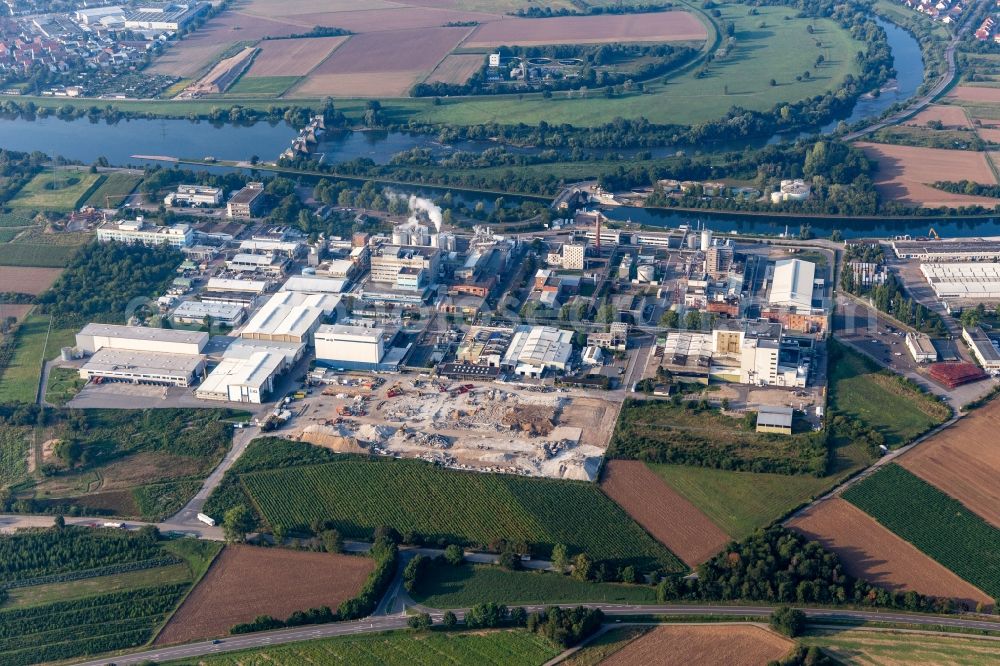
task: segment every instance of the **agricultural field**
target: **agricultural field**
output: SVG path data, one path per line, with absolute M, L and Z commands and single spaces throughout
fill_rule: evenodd
M 558 655 L 562 651 L 545 638 L 524 630 L 497 630 L 456 633 L 435 632 L 422 635 L 404 631 L 370 635 L 333 638 L 202 657 L 198 658 L 198 664 L 204 666 L 247 666 L 251 665 L 296 666 L 300 664 L 341 663 L 357 666 L 407 666 L 414 663 L 427 664 L 449 663 L 458 666 L 537 666 Z M 191 664 L 189 659 L 171 664 Z
M 136 188 L 142 180 L 142 176 L 125 172 L 112 172 L 100 175 L 98 186 L 81 205 L 91 206 L 97 208 L 118 208 Z
M 0 265 L 0 292 L 13 292 L 37 295 L 47 290 L 61 274 L 62 270 L 56 268 L 9 266 Z
M 43 361 L 58 356 L 61 347 L 74 345 L 75 339 L 75 330 L 55 327 L 50 329 L 50 317 L 38 314 L 30 314 L 18 327 L 13 344 L 12 356 L 6 361 L 0 360 L 0 402 L 18 402 L 31 403 L 35 401 L 39 385 Z
M 356 596 L 375 565 L 374 561 L 366 557 L 238 545 L 231 545 L 226 547 L 156 639 L 157 645 L 177 643 L 226 635 L 235 624 L 250 622 L 262 614 L 283 619 L 297 611 L 325 606 L 335 609 L 344 601 Z
M 218 551 L 218 544 L 188 540 L 171 542 L 159 541 L 146 534 L 70 527 L 0 537 L 0 578 L 8 588 L 9 599 L 0 608 L 0 662 L 13 666 L 61 660 L 139 646 L 148 642 Z
M 558 17 L 542 19 L 512 19 L 488 23 L 479 26 L 462 44 L 463 48 L 476 49 L 493 49 L 505 46 L 536 46 L 554 44 L 579 44 L 633 42 L 704 41 L 708 36 L 705 26 L 696 16 L 686 11 L 669 11 L 650 14 L 632 14 Z
M 27 474 L 27 460 L 30 443 L 30 429 L 19 427 L 0 425 L 0 490 L 23 481 Z
M 647 633 L 653 630 L 654 626 L 646 625 L 631 625 L 610 627 L 560 663 L 564 666 L 599 666 L 606 658 Z
M 884 630 L 875 631 L 860 629 L 810 629 L 807 634 L 796 639 L 803 645 L 820 647 L 826 653 L 840 663 L 864 666 L 902 665 L 913 666 L 990 666 L 996 662 L 998 643 L 984 638 L 956 635 L 946 636 Z
M 27 242 L 23 237 L 10 242 L 0 244 L 0 267 L 39 267 L 61 269 L 67 266 L 72 256 L 78 249 L 78 245 L 65 245 Z
M 429 83 L 439 82 L 453 84 L 464 84 L 483 66 L 484 56 L 480 54 L 470 54 L 456 55 L 452 54 L 445 57 L 425 80 Z
M 69 212 L 80 207 L 98 185 L 99 176 L 85 171 L 59 170 L 61 171 L 45 171 L 38 174 L 22 188 L 8 204 L 12 209 L 41 210 L 57 212 Z
M 632 585 L 582 582 L 558 573 L 529 571 L 513 572 L 491 565 L 462 565 L 434 564 L 420 580 L 418 587 L 411 595 L 418 603 L 434 608 L 466 608 L 480 603 L 495 602 L 510 606 L 529 604 L 574 604 L 586 602 L 600 602 L 622 604 L 653 604 L 657 603 L 655 588 L 648 585 Z
M 418 531 L 426 540 L 488 545 L 497 539 L 523 540 L 533 545 L 535 556 L 546 556 L 554 544 L 565 543 L 574 554 L 580 551 L 614 566 L 633 564 L 643 569 L 664 567 L 672 571 L 684 571 L 683 563 L 648 535 L 592 483 L 443 470 L 422 461 L 385 459 L 369 460 L 355 456 L 330 454 L 305 444 L 274 445 L 275 440 L 255 441 L 241 460 L 205 506 L 207 511 L 220 517 L 227 507 L 240 503 L 256 505 L 266 523 L 292 529 L 310 524 L 317 518 L 333 521 L 346 538 L 369 538 L 376 527 L 389 524 L 401 532 Z M 314 498 L 307 504 L 300 501 L 301 496 Z M 331 458 L 336 462 L 308 464 Z
M 726 664 L 733 666 L 757 666 L 780 660 L 791 651 L 794 645 L 792 641 L 761 626 L 713 624 L 709 625 L 662 625 L 650 631 L 613 653 L 602 662 L 602 666 L 626 666 L 655 663 L 659 666 L 685 666 L 696 663 Z
M 766 526 L 800 505 L 825 491 L 835 483 L 836 477 L 821 477 L 742 472 L 678 465 L 648 464 L 649 469 L 670 487 L 698 509 L 733 540 L 740 541 L 757 529 Z
M 244 76 L 226 91 L 227 96 L 234 97 L 243 95 L 278 96 L 299 81 L 301 77 L 295 76 L 261 77 L 255 77 L 251 78 Z
M 677 405 L 665 400 L 626 400 L 608 450 L 608 458 L 635 459 L 651 462 L 695 465 L 715 468 L 790 474 L 803 473 L 824 474 L 827 466 L 827 450 L 824 433 L 802 432 L 789 436 L 755 432 L 752 419 L 731 417 L 714 408 L 693 408 L 683 404 Z
M 862 482 L 846 490 L 843 497 L 893 532 L 970 583 L 995 598 L 1000 597 L 1000 530 L 988 524 L 957 501 L 896 464 L 890 464 Z
M 952 426 L 938 433 L 900 458 L 898 463 L 914 474 L 954 498 L 995 527 L 1000 528 L 1000 454 L 996 442 L 996 433 L 1000 431 L 1000 401 L 994 400 L 983 407 L 964 417 Z
M 946 176 L 948 180 L 968 180 L 987 185 L 998 184 L 985 154 L 945 149 L 857 142 L 855 146 L 864 152 L 868 158 L 877 162 L 878 166 L 874 181 L 879 194 L 886 199 L 910 205 L 916 205 L 931 208 L 976 205 L 991 207 L 1000 203 L 1000 199 L 950 193 L 934 188 L 930 185 Z
M 972 124 L 969 119 L 967 112 L 962 107 L 946 105 L 931 105 L 918 113 L 904 123 L 906 125 L 925 127 L 931 122 L 941 122 L 944 129 L 972 129 Z
M 955 88 L 949 93 L 948 98 L 959 103 L 986 104 L 995 104 L 1000 103 L 1000 88 L 962 85 Z
M 201 481 L 223 456 L 231 440 L 230 428 L 225 421 L 236 413 L 221 410 L 153 409 L 149 410 L 86 410 L 83 427 L 62 413 L 38 440 L 53 443 L 65 440 L 73 442 L 74 447 L 43 446 L 42 461 L 59 469 L 60 474 L 43 477 L 18 495 L 37 509 L 159 520 L 176 512 L 197 492 Z
M 327 95 L 373 97 L 405 97 L 411 87 L 426 77 L 471 31 L 469 27 L 440 27 L 362 34 L 353 36 L 329 57 L 311 71 L 306 78 L 288 94 L 292 97 L 311 97 Z
M 909 442 L 933 427 L 946 421 L 951 415 L 950 409 L 943 403 L 906 385 L 898 376 L 879 367 L 864 357 L 834 341 L 829 344 L 830 361 L 829 365 L 830 411 L 860 421 L 880 432 L 891 449 Z
M 283 77 L 299 77 L 307 74 L 329 56 L 331 52 L 349 38 L 345 36 L 297 39 L 265 40 L 258 45 L 260 50 L 250 68 L 243 79 Z
M 973 609 L 978 602 L 991 603 L 990 596 L 963 580 L 878 523 L 856 507 L 843 499 L 833 498 L 811 507 L 791 521 L 788 526 L 823 545 L 828 550 L 837 554 L 848 573 L 891 591 L 904 591 L 914 590 L 923 594 L 958 599 Z
M 606 464 L 601 483 L 602 490 L 615 501 L 654 537 L 666 546 L 692 568 L 716 555 L 731 540 L 729 535 L 722 530 L 693 504 L 680 494 L 675 491 L 643 463 L 638 461 L 610 460 Z

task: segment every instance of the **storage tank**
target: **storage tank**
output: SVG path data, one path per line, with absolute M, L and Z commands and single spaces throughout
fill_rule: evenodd
M 711 246 L 712 236 L 712 232 L 708 229 L 704 229 L 701 233 L 701 251 L 707 251 Z
M 655 267 L 650 264 L 645 264 L 638 267 L 637 272 L 637 279 L 641 282 L 652 282 L 655 278 Z
M 74 352 L 73 347 L 62 347 L 61 350 L 61 361 L 73 361 Z
M 437 246 L 444 252 L 452 252 L 457 251 L 457 240 L 454 234 L 449 232 L 444 232 L 437 235 Z
M 411 237 L 410 228 L 404 225 L 400 225 L 393 228 L 392 237 L 392 245 L 411 245 Z
M 698 237 L 696 233 L 689 233 L 687 236 L 687 244 L 689 249 L 698 249 Z

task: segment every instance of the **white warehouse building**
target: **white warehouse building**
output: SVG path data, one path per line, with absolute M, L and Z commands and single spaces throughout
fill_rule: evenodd
M 89 323 L 76 336 L 76 346 L 85 353 L 92 354 L 104 348 L 142 352 L 195 355 L 201 354 L 209 340 L 208 333 L 144 327 L 93 323 Z
M 373 370 L 378 368 L 385 354 L 385 341 L 386 333 L 384 329 L 350 325 L 323 325 L 315 333 L 316 358 L 319 365 L 356 370 Z
M 816 267 L 813 263 L 797 259 L 787 259 L 777 261 L 774 269 L 769 301 L 773 305 L 796 308 L 800 312 L 808 312 L 812 310 L 813 298 L 816 285 L 815 271 Z
M 1000 263 L 962 262 L 964 263 L 926 263 L 920 265 L 920 270 L 939 299 L 971 299 L 975 300 L 992 299 L 1000 299 Z
M 549 327 L 522 325 L 516 327 L 502 362 L 502 366 L 511 369 L 520 376 L 539 377 L 547 370 L 566 371 L 573 351 L 572 343 L 573 331 Z
M 265 401 L 274 390 L 274 381 L 284 368 L 286 359 L 283 354 L 264 351 L 251 353 L 248 358 L 225 357 L 212 371 L 194 393 L 200 399 L 259 404 Z
M 136 220 L 128 221 L 111 221 L 101 224 L 97 229 L 97 238 L 99 242 L 107 242 L 114 241 L 127 244 L 140 244 L 152 247 L 164 245 L 180 249 L 192 245 L 194 234 L 190 226 L 186 224 L 180 224 L 169 226 L 146 225 L 143 217 L 139 216 Z

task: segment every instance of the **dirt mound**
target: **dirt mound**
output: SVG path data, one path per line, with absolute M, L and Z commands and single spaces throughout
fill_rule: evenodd
M 355 453 L 364 450 L 364 446 L 355 438 L 342 428 L 336 426 L 310 425 L 305 428 L 301 436 L 302 441 L 339 452 L 351 452 Z
M 555 427 L 554 418 L 554 410 L 548 407 L 535 405 L 527 405 L 509 408 L 502 418 L 502 423 L 507 427 L 528 433 L 532 436 L 545 436 L 550 434 Z

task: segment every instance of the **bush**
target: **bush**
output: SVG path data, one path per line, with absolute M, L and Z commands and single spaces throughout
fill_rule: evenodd
M 806 621 L 806 617 L 803 611 L 787 606 L 781 606 L 775 610 L 770 619 L 770 627 L 776 631 L 793 638 L 800 635 L 805 626 Z
M 465 559 L 464 550 L 459 546 L 455 544 L 450 544 L 445 549 L 444 554 L 444 558 L 447 563 L 453 566 L 458 566 L 464 563 Z
M 527 619 L 526 625 L 529 630 L 544 636 L 565 649 L 576 645 L 597 631 L 603 622 L 604 615 L 601 610 L 582 607 L 566 610 L 557 607 L 553 607 L 541 612 L 531 614 Z
M 410 628 L 422 631 L 426 631 L 432 627 L 433 621 L 429 613 L 421 613 L 421 614 L 409 617 L 407 623 Z
M 490 602 L 481 604 L 474 606 L 466 613 L 465 620 L 466 625 L 470 628 L 493 628 L 501 626 L 508 620 L 508 609 L 505 605 Z

